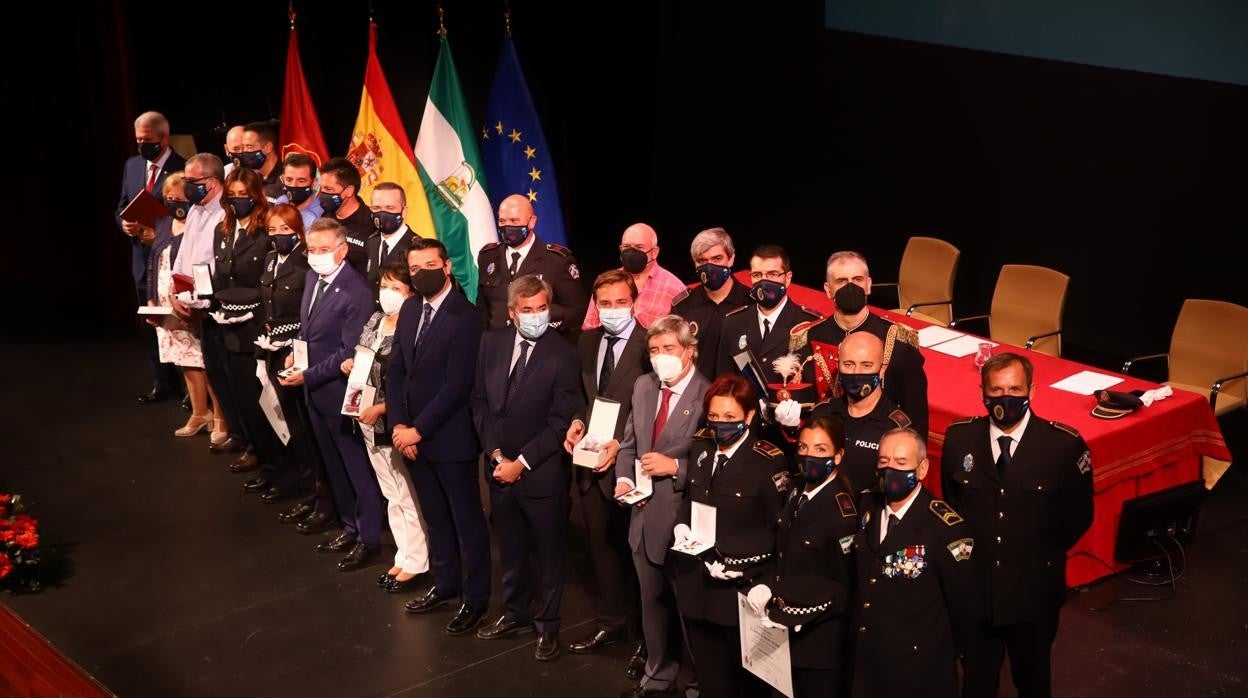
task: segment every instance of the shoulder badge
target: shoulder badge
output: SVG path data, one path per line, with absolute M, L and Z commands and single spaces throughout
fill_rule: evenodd
M 790 485 L 787 471 L 780 471 L 773 474 L 771 478 L 778 492 L 784 492 L 788 490 Z
M 1055 428 L 1065 432 L 1076 438 L 1081 438 L 1081 436 L 1075 428 L 1056 421 L 1050 421 L 1049 423 Z
M 857 516 L 857 511 L 850 495 L 844 492 L 837 492 L 836 497 L 838 507 L 843 518 L 853 518 Z
M 709 427 L 702 427 L 693 434 L 693 438 L 698 439 L 713 439 L 715 436 L 715 430 Z
M 485 245 L 479 250 L 478 256 L 491 252 L 496 249 L 500 247 L 501 243 L 497 242 L 492 242 Z
M 496 269 L 496 263 L 492 261 L 488 265 L 486 269 L 486 275 L 490 276 L 494 274 Z M 372 262 L 370 258 L 370 267 Z
M 708 454 L 708 451 L 702 451 L 697 458 L 695 466 L 700 469 Z
M 1085 450 L 1077 461 L 1077 466 L 1080 473 L 1086 475 L 1091 471 L 1092 464 L 1089 450 Z
M 853 539 L 853 535 L 847 535 L 837 540 L 841 548 L 842 554 L 848 555 L 852 549 Z
M 726 313 L 724 317 L 728 317 L 734 315 L 743 311 L 750 307 L 748 304 L 747 305 L 743 305 L 737 308 Z
M 931 512 L 944 523 L 948 526 L 953 526 L 963 522 L 963 518 L 945 502 L 937 499 L 933 499 L 929 506 Z
M 544 246 L 546 250 L 559 255 L 565 258 L 571 257 L 571 251 L 567 248 L 557 244 L 552 243 L 548 243 Z
M 758 439 L 753 446 L 753 451 L 770 459 L 774 459 L 783 456 L 783 451 L 766 440 Z
M 817 324 L 817 320 L 799 322 L 790 329 L 788 344 L 790 353 L 796 351 L 807 345 L 810 328 Z
M 687 287 L 685 290 L 673 297 L 671 301 L 671 305 L 674 309 L 676 305 L 686 300 L 690 297 L 690 292 Z
M 578 269 L 576 264 L 569 264 L 567 268 L 568 273 L 570 277 L 574 280 L 579 279 L 580 275 L 579 269 Z
M 911 426 L 912 422 L 908 416 L 900 409 L 894 409 L 889 415 L 889 419 L 893 421 L 899 428 L 906 428 Z
M 947 548 L 956 562 L 968 560 L 971 558 L 973 547 L 973 539 L 968 537 L 954 541 L 948 544 Z

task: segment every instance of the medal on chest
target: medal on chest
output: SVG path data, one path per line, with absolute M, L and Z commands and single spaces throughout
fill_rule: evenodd
M 891 579 L 898 578 L 915 579 L 921 575 L 926 566 L 924 545 L 913 545 L 897 551 L 885 557 L 883 572 L 885 576 Z

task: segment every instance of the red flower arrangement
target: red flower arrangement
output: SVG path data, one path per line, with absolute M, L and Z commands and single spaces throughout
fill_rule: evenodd
M 39 544 L 38 521 L 25 513 L 25 507 L 18 495 L 0 493 L 0 588 L 16 594 L 23 591 L 34 592 L 41 588 L 40 573 L 41 558 Z

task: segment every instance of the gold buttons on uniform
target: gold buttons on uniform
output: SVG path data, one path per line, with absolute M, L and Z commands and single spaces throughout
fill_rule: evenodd
M 916 645 L 915 644 L 912 648 L 913 652 L 917 654 L 919 651 L 919 647 Z
M 1004 496 L 1005 492 L 1004 488 L 1001 488 L 999 491 L 1000 494 Z
M 868 583 L 873 585 L 874 584 L 876 583 L 876 578 L 869 578 L 868 581 Z
M 865 609 L 869 609 L 871 605 L 871 603 L 869 602 L 864 602 L 862 607 Z
M 1005 518 L 1004 517 L 1004 512 L 999 512 L 998 514 L 998 518 L 1001 519 Z
M 1000 560 L 996 560 L 995 563 L 995 567 L 999 568 L 1001 565 L 1001 564 Z
M 1001 536 L 997 536 L 996 538 L 996 542 L 999 544 L 1003 543 L 1002 542 L 1002 538 Z
M 867 632 L 867 626 L 863 625 L 865 626 L 860 626 L 859 631 L 860 634 L 863 634 Z

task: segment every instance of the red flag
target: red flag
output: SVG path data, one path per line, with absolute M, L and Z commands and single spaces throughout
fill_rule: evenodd
M 303 73 L 298 48 L 297 32 L 293 26 L 293 17 L 287 56 L 286 73 L 280 127 L 281 154 L 283 159 L 292 152 L 304 153 L 312 157 L 319 167 L 329 156 Z

